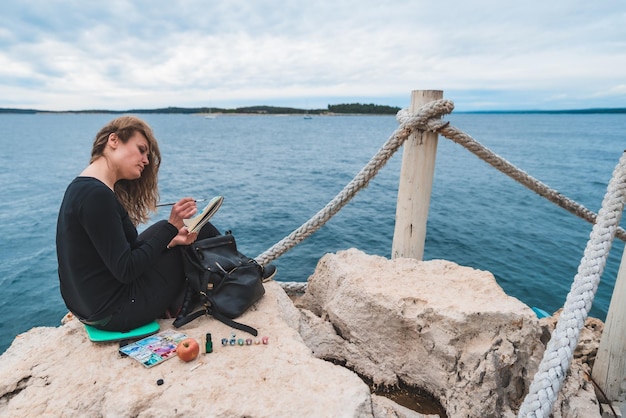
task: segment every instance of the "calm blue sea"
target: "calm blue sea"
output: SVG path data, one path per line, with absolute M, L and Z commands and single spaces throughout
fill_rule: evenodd
M 220 193 L 226 199 L 213 221 L 220 230 L 232 229 L 242 252 L 255 257 L 308 220 L 343 188 L 378 150 L 398 126 L 394 116 L 345 116 L 312 118 L 267 116 L 223 116 L 212 120 L 192 115 L 145 115 L 160 140 L 163 161 L 160 179 L 162 201 L 174 201 L 183 196 L 209 198 Z M 563 305 L 592 229 L 591 225 L 560 209 L 477 159 L 462 147 L 442 138 L 439 143 L 424 259 L 444 259 L 492 272 L 505 291 L 527 303 L 552 313 Z M 93 136 L 112 115 L 41 114 L 33 115 L 0 115 L 0 330 L 0 352 L 4 352 L 16 335 L 35 326 L 57 326 L 66 311 L 58 290 L 54 241 L 57 211 L 66 186 L 88 162 Z M 446 119 L 520 168 L 597 213 L 614 168 L 626 146 L 626 115 L 465 114 L 452 114 Z M 401 150 L 366 188 L 319 231 L 274 262 L 279 267 L 278 281 L 306 281 L 324 253 L 355 247 L 368 253 L 390 257 L 401 156 Z M 624 246 L 616 240 L 590 315 L 604 319 Z M 154 220 L 167 217 L 167 212 L 156 215 Z

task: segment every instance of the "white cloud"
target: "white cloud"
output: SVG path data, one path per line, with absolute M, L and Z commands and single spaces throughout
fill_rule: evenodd
M 0 6 L 0 69 L 1 107 L 33 107 L 49 109 L 112 108 L 213 105 L 223 106 L 254 102 L 291 102 L 299 98 L 321 108 L 332 98 L 394 98 L 403 106 L 414 88 L 475 92 L 514 92 L 533 91 L 537 106 L 561 95 L 578 99 L 582 106 L 593 97 L 603 100 L 600 92 L 613 92 L 612 98 L 626 107 L 626 94 L 616 86 L 623 85 L 623 69 L 626 65 L 626 6 L 619 0 L 596 2 L 568 1 L 508 3 L 485 0 L 472 2 L 382 1 L 303 2 L 295 1 L 121 1 L 99 3 L 76 1 L 9 1 Z M 496 109 L 508 101 L 493 94 L 463 105 L 469 107 L 491 102 Z M 556 98 L 549 105 L 559 107 Z

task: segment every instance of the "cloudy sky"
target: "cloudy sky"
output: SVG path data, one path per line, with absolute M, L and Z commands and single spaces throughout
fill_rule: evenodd
M 303 108 L 325 108 L 329 104 L 361 102 L 407 107 L 412 89 L 444 90 L 445 97 L 454 101 L 457 110 L 560 109 L 603 107 L 626 107 L 626 0 L 527 0 L 514 2 L 491 0 L 421 0 L 409 1 L 333 0 L 296 1 L 290 0 L 106 0 L 2 0 L 0 7 L 0 107 L 60 110 L 216 106 L 226 108 L 262 104 Z

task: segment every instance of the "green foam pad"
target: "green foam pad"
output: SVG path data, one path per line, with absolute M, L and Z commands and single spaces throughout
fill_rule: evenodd
M 86 330 L 90 340 L 94 342 L 108 342 L 124 340 L 125 339 L 138 338 L 153 334 L 159 331 L 160 327 L 157 321 L 152 322 L 126 332 L 108 331 L 101 330 L 89 325 L 85 325 Z

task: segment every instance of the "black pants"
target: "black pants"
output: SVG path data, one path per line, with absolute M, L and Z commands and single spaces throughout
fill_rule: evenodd
M 185 290 L 185 278 L 181 250 L 177 247 L 163 251 L 159 260 L 143 275 L 129 285 L 123 303 L 107 323 L 96 327 L 104 330 L 117 331 L 127 331 L 146 324 L 158 318 L 164 318 L 168 312 L 175 316 L 182 302 Z M 199 232 L 198 239 L 220 235 L 219 231 L 209 222 Z M 155 228 L 166 220 L 155 223 L 140 234 L 138 239 L 143 240 L 148 239 L 154 232 Z

